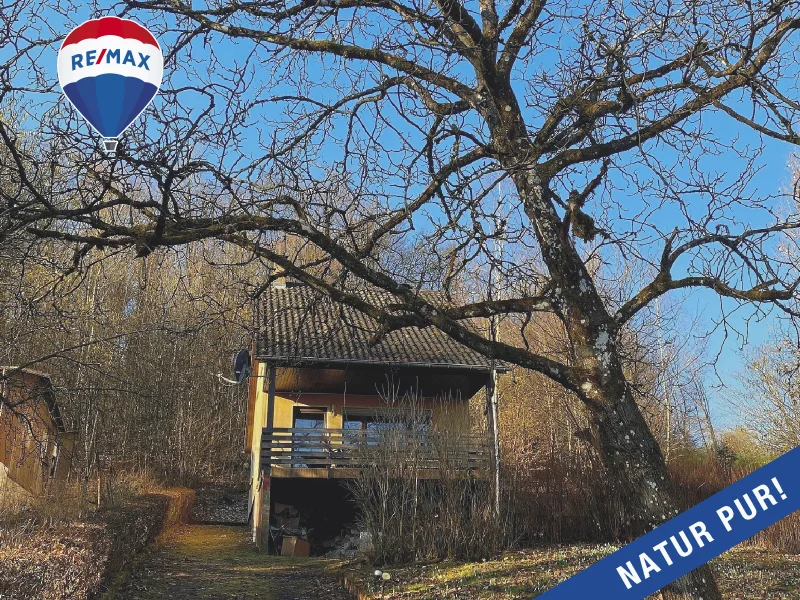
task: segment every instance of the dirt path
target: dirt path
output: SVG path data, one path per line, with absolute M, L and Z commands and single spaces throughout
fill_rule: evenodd
M 337 563 L 320 559 L 283 558 L 258 554 L 250 542 L 248 529 L 244 527 L 211 525 L 183 525 L 172 532 L 164 539 L 160 540 L 138 564 L 130 578 L 115 596 L 115 600 L 143 600 L 168 599 L 179 600 L 202 599 L 270 600 L 347 600 L 351 598 L 338 584 L 332 570 Z

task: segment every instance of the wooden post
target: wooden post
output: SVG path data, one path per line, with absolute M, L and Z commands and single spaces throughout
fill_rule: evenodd
M 500 460 L 498 403 L 497 376 L 496 360 L 491 358 L 491 369 L 487 384 L 487 419 L 491 428 L 493 483 L 493 504 L 495 516 L 499 526 L 501 513 L 500 504 L 501 500 L 500 477 Z M 494 276 L 497 267 L 494 261 L 490 261 L 488 277 L 488 300 L 494 300 L 495 285 Z M 494 231 L 499 232 L 502 228 L 501 221 L 504 203 L 504 196 L 499 193 L 497 207 L 494 217 Z M 497 342 L 499 338 L 499 324 L 498 315 L 494 314 L 489 318 L 490 338 L 492 342 Z M 504 253 L 504 244 L 502 236 L 493 239 L 493 250 L 502 265 Z M 502 279 L 503 275 L 501 270 L 498 291 L 502 297 Z
M 269 546 L 269 531 L 271 512 L 271 463 L 268 461 L 261 464 L 261 477 L 260 500 L 259 514 L 260 518 L 260 530 L 257 542 L 259 549 L 263 552 L 268 552 Z M 271 429 L 274 425 L 275 394 L 276 392 L 276 368 L 270 365 L 268 373 L 269 383 L 267 405 L 267 412 L 264 426 Z
M 497 391 L 497 372 L 495 368 L 495 362 L 493 358 L 491 372 L 487 380 L 486 392 L 487 398 L 487 422 L 489 426 L 491 439 L 491 452 L 493 484 L 493 506 L 496 520 L 500 520 L 500 505 L 501 501 L 500 496 L 500 458 L 499 435 Z
M 274 366 L 270 366 L 268 375 L 269 379 L 269 383 L 266 420 L 265 427 L 272 429 L 274 426 L 275 396 L 276 392 L 276 369 Z M 269 462 L 263 466 L 264 470 L 267 476 L 271 476 L 271 465 Z

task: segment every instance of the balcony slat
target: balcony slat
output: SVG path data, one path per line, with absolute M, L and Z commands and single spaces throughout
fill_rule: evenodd
M 441 468 L 476 471 L 487 468 L 489 456 L 487 438 L 479 434 L 467 433 L 456 436 L 434 432 L 420 432 L 407 429 L 367 430 L 281 428 L 264 428 L 262 435 L 262 460 L 266 464 L 302 468 L 368 468 L 383 464 L 387 458 L 396 466 L 428 470 L 436 470 Z

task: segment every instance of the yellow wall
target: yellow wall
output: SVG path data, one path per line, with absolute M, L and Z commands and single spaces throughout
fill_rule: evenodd
M 250 506 L 253 513 L 253 521 L 254 529 L 257 524 L 259 507 L 257 502 L 259 498 L 258 492 L 260 480 L 261 430 L 266 424 L 267 392 L 261 382 L 266 380 L 266 364 L 258 361 L 253 372 L 257 375 L 259 384 L 250 389 L 255 392 L 255 398 L 252 404 L 252 429 L 248 432 L 252 437 L 248 442 L 251 458 L 251 467 Z
M 273 426 L 279 428 L 291 428 L 293 424 L 293 410 L 295 406 L 322 407 L 326 409 L 325 428 L 338 429 L 343 427 L 342 414 L 344 406 L 372 407 L 381 408 L 387 405 L 379 395 L 366 395 L 315 393 L 294 393 L 278 392 L 275 399 Z M 260 460 L 261 429 L 266 426 L 266 416 L 269 384 L 265 362 L 257 362 L 254 372 L 258 374 L 258 383 L 250 392 L 256 396 L 251 403 L 252 414 L 248 421 L 248 438 L 246 446 L 251 452 L 252 464 L 258 468 Z M 436 402 L 432 399 L 424 399 L 422 406 L 433 411 L 434 424 L 441 425 L 446 424 L 467 430 L 469 421 L 469 405 L 467 401 L 454 401 L 446 403 Z
M 274 416 L 272 426 L 278 428 L 293 428 L 293 410 L 295 406 L 317 407 L 326 408 L 325 428 L 340 430 L 343 426 L 342 414 L 344 406 L 386 408 L 386 402 L 378 395 L 365 395 L 318 393 L 294 393 L 278 392 L 275 397 Z M 266 416 L 269 385 L 265 363 L 258 362 L 256 371 L 259 376 L 259 383 L 255 391 L 255 400 L 253 404 L 253 426 L 247 446 L 251 449 L 252 464 L 258 468 L 260 461 L 261 429 L 266 426 Z M 444 403 L 425 398 L 422 402 L 422 408 L 432 410 L 434 425 L 438 427 L 446 426 L 468 431 L 469 425 L 469 402 L 460 400 Z
M 293 424 L 293 410 L 295 406 L 319 407 L 326 409 L 325 427 L 329 429 L 341 429 L 343 425 L 343 412 L 346 407 L 357 407 L 383 409 L 387 407 L 385 400 L 380 395 L 370 395 L 299 393 L 291 394 L 276 395 L 275 408 L 274 426 L 281 428 L 291 428 Z M 469 405 L 467 401 L 438 402 L 433 399 L 423 399 L 421 408 L 432 411 L 433 424 L 436 428 L 449 427 L 463 431 L 469 431 Z

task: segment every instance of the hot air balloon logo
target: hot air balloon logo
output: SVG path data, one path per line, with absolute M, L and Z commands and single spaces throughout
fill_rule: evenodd
M 158 91 L 163 76 L 163 56 L 157 40 L 145 27 L 131 20 L 114 17 L 105 17 L 88 21 L 77 27 L 66 37 L 58 53 L 58 78 L 65 95 L 91 126 L 103 137 L 106 150 L 115 151 L 118 137 L 150 103 Z

